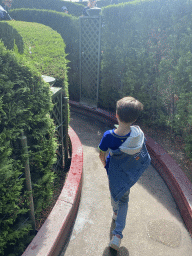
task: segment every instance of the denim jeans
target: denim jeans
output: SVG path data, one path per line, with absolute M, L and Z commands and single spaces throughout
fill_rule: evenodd
M 112 196 L 111 197 L 111 204 L 115 213 L 117 213 L 117 218 L 115 222 L 116 226 L 112 233 L 113 235 L 117 235 L 117 234 L 121 236 L 121 240 L 123 237 L 122 232 L 124 229 L 126 224 L 126 220 L 128 208 L 129 196 L 130 190 L 128 190 L 122 197 L 119 201 L 115 202 Z

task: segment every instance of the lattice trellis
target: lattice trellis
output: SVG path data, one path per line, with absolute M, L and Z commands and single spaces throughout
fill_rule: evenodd
M 64 122 L 63 117 L 63 98 L 62 89 L 60 88 L 52 87 L 51 89 L 53 93 L 54 93 L 52 97 L 52 101 L 54 105 L 53 111 L 51 113 L 51 118 L 53 119 L 56 126 L 56 134 L 59 145 L 58 149 L 57 150 L 57 162 L 54 166 L 55 171 L 64 167 L 64 152 L 63 141 L 64 137 L 63 122 Z
M 99 78 L 100 66 L 100 42 L 101 20 L 101 16 L 95 17 L 80 17 L 80 101 L 86 104 L 97 107 L 98 99 Z

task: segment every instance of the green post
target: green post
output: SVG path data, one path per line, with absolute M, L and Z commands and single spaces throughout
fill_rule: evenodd
M 35 232 L 36 228 L 35 219 L 34 206 L 32 192 L 31 179 L 30 170 L 29 161 L 27 145 L 27 138 L 22 132 L 21 141 L 22 146 L 25 156 L 26 154 L 25 169 L 25 183 L 27 191 L 29 191 L 29 204 L 30 210 L 29 212 L 30 218 L 32 222 L 32 226 Z

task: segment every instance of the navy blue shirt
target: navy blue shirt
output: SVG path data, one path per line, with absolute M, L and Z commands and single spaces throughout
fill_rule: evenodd
M 113 129 L 111 135 L 111 130 L 106 131 L 103 136 L 99 145 L 99 149 L 104 152 L 105 152 L 109 149 L 115 150 L 119 148 L 125 141 L 130 135 L 130 133 L 124 136 L 120 136 L 115 133 L 114 130 L 116 129 Z M 110 153 L 107 157 L 106 161 L 106 165 L 105 167 L 107 171 L 109 167 L 110 157 Z

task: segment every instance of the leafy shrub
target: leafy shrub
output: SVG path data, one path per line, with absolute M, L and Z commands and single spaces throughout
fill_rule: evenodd
M 53 183 L 55 175 L 51 170 L 51 168 L 56 159 L 55 155 L 57 144 L 54 137 L 55 129 L 52 119 L 50 119 L 49 113 L 52 109 L 51 94 L 49 86 L 41 80 L 41 76 L 33 67 L 26 64 L 28 60 L 22 61 L 17 57 L 15 53 L 6 50 L 2 43 L 0 43 L 0 138 L 1 143 L 0 154 L 1 163 L 0 174 L 0 251 L 0 255 L 4 255 L 9 256 L 14 250 L 14 255 L 21 255 L 26 245 L 31 239 L 28 232 L 32 229 L 30 222 L 27 218 L 26 214 L 28 211 L 26 195 L 24 191 L 24 162 L 25 156 L 22 151 L 20 140 L 22 130 L 28 138 L 29 155 L 35 207 L 36 214 L 40 211 L 45 204 L 49 202 L 53 189 Z M 25 238 L 28 235 L 29 240 Z
M 74 16 L 81 16 L 83 11 L 84 5 L 79 3 L 72 2 L 59 0 L 53 0 L 55 1 L 49 0 L 14 0 L 12 5 L 11 8 L 14 9 L 24 8 L 28 8 L 32 9 L 32 8 L 36 9 L 53 10 L 58 12 L 62 12 L 62 7 L 65 6 L 67 7 L 69 14 L 70 14 Z
M 13 49 L 13 44 L 10 45 L 9 40 L 11 34 L 13 42 L 15 38 L 15 34 L 19 34 L 22 39 L 22 46 L 23 44 L 22 50 L 28 62 L 32 63 L 41 74 L 55 77 L 57 79 L 55 85 L 56 86 L 61 87 L 66 90 L 66 94 L 68 94 L 67 89 L 68 82 L 67 71 L 67 64 L 65 50 L 65 45 L 60 35 L 54 31 L 50 28 L 46 26 L 34 23 L 29 25 L 30 24 L 26 22 L 12 21 L 2 22 L 0 28 L 2 39 L 5 45 L 9 49 Z M 15 40 L 15 45 L 19 46 L 21 44 L 21 40 Z M 10 34 L 8 37 L 7 35 L 9 30 Z M 18 47 L 18 50 L 20 52 L 20 47 Z M 4 33 L 6 35 L 3 37 Z M 19 44 L 16 43 L 19 42 Z
M 108 6 L 102 9 L 103 20 L 102 39 L 101 86 L 100 84 L 99 106 L 114 111 L 116 100 L 126 95 L 131 95 L 139 99 L 146 106 L 142 117 L 144 121 L 150 125 L 153 125 L 170 128 L 174 133 L 181 132 L 186 142 L 186 150 L 191 155 L 191 140 L 187 134 L 191 131 L 191 101 L 186 99 L 190 98 L 192 79 L 191 37 L 192 3 L 188 1 L 176 0 L 178 1 L 134 1 L 122 4 Z
M 53 11 L 42 10 L 30 9 L 15 9 L 10 12 L 11 16 L 16 20 L 20 20 L 24 21 L 40 23 L 50 27 L 61 35 L 66 45 L 66 49 L 65 50 L 67 54 L 67 59 L 69 60 L 68 67 L 69 67 L 68 74 L 68 79 L 70 86 L 70 97 L 72 96 L 75 89 L 79 84 L 79 24 L 78 19 L 70 15 Z M 62 68 L 62 63 L 61 66 Z
M 9 27 L 8 23 L 3 23 L 2 21 L 0 28 L 0 37 L 3 42 L 5 42 L 7 48 L 9 49 L 13 49 L 15 44 L 16 44 L 19 52 L 20 53 L 22 54 L 24 52 L 24 48 L 23 41 L 21 36 L 16 29 L 13 29 L 10 25 Z
M 28 140 L 30 166 L 33 190 L 33 194 L 36 217 L 37 218 L 44 207 L 49 203 L 52 196 L 54 182 L 56 175 L 53 171 L 52 167 L 56 160 L 56 151 L 57 145 L 55 135 L 55 127 L 49 113 L 52 111 L 51 94 L 49 86 L 42 81 L 41 76 L 42 72 L 47 75 L 53 75 L 64 89 L 67 96 L 68 94 L 67 79 L 67 71 L 65 55 L 65 45 L 60 35 L 52 29 L 41 24 L 13 21 L 10 22 L 1 22 L 0 30 L 4 43 L 8 48 L 12 49 L 12 53 L 6 52 L 1 43 L 0 74 L 0 82 L 1 90 L 0 97 L 1 121 L 0 125 L 1 155 L 1 170 L 2 184 L 0 181 L 0 221 L 1 219 L 0 246 L 1 250 L 0 255 L 8 255 L 14 251 L 15 255 L 21 255 L 27 244 L 31 241 L 31 237 L 29 233 L 31 226 L 30 221 L 26 221 L 28 209 L 27 204 L 27 196 L 23 186 L 24 178 L 23 180 L 24 162 L 25 156 L 22 152 L 20 141 L 21 133 L 23 130 Z M 13 43 L 8 42 L 10 37 Z M 29 239 L 25 238 L 26 234 Z

